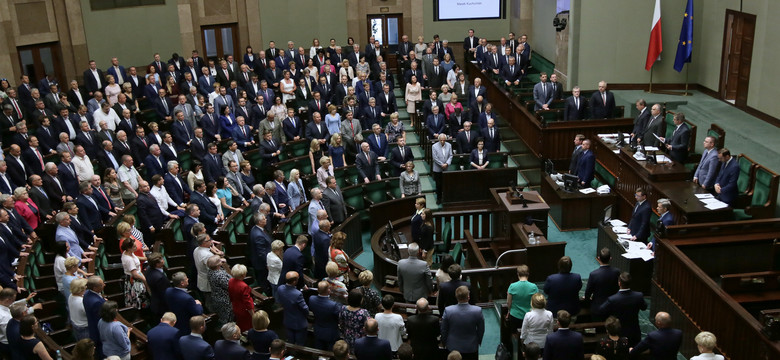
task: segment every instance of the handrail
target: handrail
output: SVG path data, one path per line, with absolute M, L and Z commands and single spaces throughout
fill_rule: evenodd
M 495 270 L 499 268 L 499 263 L 502 257 L 507 254 L 512 253 L 516 253 L 527 252 L 527 248 L 523 248 L 521 249 L 512 249 L 504 251 L 496 260 Z

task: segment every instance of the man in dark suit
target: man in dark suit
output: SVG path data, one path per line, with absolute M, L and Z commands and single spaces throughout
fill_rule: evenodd
M 651 206 L 649 202 L 647 202 L 647 195 L 644 189 L 638 188 L 635 193 L 635 196 L 637 203 L 634 208 L 631 218 L 627 226 L 628 227 L 627 234 L 632 235 L 631 240 L 634 241 L 639 241 L 646 243 L 650 233 L 649 225 L 651 213 Z
M 639 143 L 644 146 L 654 146 L 658 147 L 660 143 L 656 136 L 661 137 L 665 135 L 666 124 L 662 116 L 662 108 L 660 104 L 654 104 L 651 108 L 649 117 L 647 119 L 646 123 L 636 137 Z
M 471 122 L 467 121 L 463 125 L 463 130 L 458 133 L 456 139 L 456 146 L 458 153 L 471 154 L 471 151 L 477 147 L 477 140 L 479 137 L 479 133 L 476 131 L 471 129 Z
M 469 86 L 468 93 L 468 101 L 469 107 L 472 111 L 476 111 L 478 103 L 477 98 L 481 96 L 483 100 L 483 104 L 487 103 L 486 96 L 486 88 L 481 85 L 481 78 L 474 78 L 474 84 Z M 483 106 L 483 112 L 484 110 L 484 105 Z
M 569 329 L 569 325 L 572 317 L 564 310 L 560 310 L 557 314 L 558 330 L 547 335 L 545 342 L 544 360 L 557 360 L 580 359 L 584 358 L 584 353 L 583 338 L 581 333 Z
M 649 350 L 650 358 L 654 360 L 672 360 L 677 359 L 677 355 L 682 342 L 682 330 L 671 328 L 672 322 L 670 315 L 665 312 L 658 312 L 655 317 L 655 323 L 658 330 L 651 332 L 631 350 L 630 355 L 637 356 Z
M 249 360 L 250 354 L 246 348 L 242 346 L 239 340 L 241 339 L 241 329 L 237 326 L 235 322 L 230 322 L 222 325 L 221 332 L 224 339 L 216 341 L 214 347 L 215 359 L 226 359 Z
M 93 189 L 90 183 L 85 181 L 78 185 L 81 195 L 76 200 L 76 205 L 78 206 L 80 222 L 86 226 L 93 233 L 103 226 L 101 219 L 103 218 L 97 203 L 92 196 Z
M 481 134 L 484 140 L 484 145 L 485 149 L 489 152 L 498 152 L 500 149 L 500 145 L 501 137 L 499 129 L 495 125 L 495 119 L 491 118 L 486 121 L 487 125 L 486 127 L 482 129 Z
M 359 172 L 360 179 L 367 183 L 374 180 L 382 180 L 379 172 L 378 159 L 377 154 L 370 150 L 369 142 L 363 142 L 361 145 L 361 152 L 356 157 L 355 162 Z
M 267 289 L 269 285 L 267 280 L 268 274 L 268 270 L 266 266 L 266 256 L 271 250 L 271 244 L 273 240 L 269 234 L 265 230 L 268 220 L 264 214 L 260 213 L 255 213 L 253 220 L 255 224 L 251 229 L 249 235 L 249 250 L 252 267 L 255 273 L 255 278 L 261 285 L 263 289 Z
M 165 160 L 162 156 L 160 146 L 156 144 L 150 145 L 149 155 L 144 158 L 143 163 L 146 169 L 146 175 L 148 179 L 155 175 L 164 175 L 166 170 L 166 164 Z
M 650 111 L 647 107 L 645 99 L 640 99 L 636 101 L 635 106 L 639 113 L 633 122 L 634 127 L 631 133 L 631 144 L 634 145 L 637 143 L 638 136 L 644 133 L 644 130 L 647 126 L 647 121 L 651 118 Z
M 584 296 L 585 301 L 590 300 L 590 307 L 592 316 L 599 320 L 604 318 L 598 317 L 598 312 L 602 304 L 606 301 L 608 297 L 618 292 L 619 288 L 618 284 L 618 280 L 620 276 L 620 270 L 610 265 L 611 255 L 609 249 L 605 247 L 600 250 L 596 259 L 600 266 L 589 274 Z
M 155 238 L 155 234 L 161 230 L 164 223 L 167 219 L 162 213 L 154 198 L 150 193 L 150 187 L 148 182 L 140 180 L 138 188 L 138 196 L 136 199 L 136 204 L 139 213 L 145 215 L 139 217 L 140 226 L 140 230 L 144 235 L 144 239 L 150 243 L 153 243 Z
M 90 60 L 88 69 L 84 71 L 83 76 L 86 90 L 89 97 L 93 96 L 93 93 L 97 91 L 103 91 L 107 85 L 103 71 L 97 68 L 95 60 Z
M 406 146 L 405 140 L 401 135 L 396 138 L 397 147 L 393 148 L 390 152 L 389 160 L 393 171 L 393 176 L 399 176 L 406 168 L 406 163 L 410 161 L 414 161 L 414 156 L 410 147 Z
M 315 112 L 312 116 L 313 121 L 307 124 L 305 131 L 305 137 L 309 140 L 318 139 L 321 146 L 325 145 L 329 139 L 330 135 L 327 128 L 324 123 L 321 122 L 321 113 Z
M 148 340 L 147 345 L 151 352 L 154 360 L 178 360 L 180 355 L 178 330 L 174 327 L 177 321 L 175 315 L 171 312 L 167 312 L 162 315 L 159 324 L 147 332 Z
M 277 302 L 281 305 L 284 310 L 284 315 L 283 324 L 287 332 L 287 337 L 289 341 L 297 345 L 304 345 L 306 341 L 308 322 L 307 318 L 309 309 L 303 298 L 301 291 L 297 289 L 299 277 L 299 273 L 292 271 L 284 272 L 284 264 L 282 274 L 285 280 L 284 283 L 278 287 L 276 295 Z M 289 250 L 297 247 L 297 245 L 285 251 L 285 256 Z M 304 256 L 300 253 L 301 261 Z M 283 260 L 283 264 L 287 261 Z
M 171 277 L 172 287 L 165 290 L 165 300 L 168 307 L 177 317 L 176 327 L 179 331 L 179 336 L 183 336 L 189 332 L 189 327 L 190 319 L 196 316 L 203 314 L 203 309 L 199 301 L 194 299 L 187 291 L 189 283 L 187 276 L 184 272 L 177 272 Z
M 282 120 L 283 131 L 287 140 L 290 141 L 296 141 L 300 139 L 303 135 L 304 124 L 299 117 L 294 115 L 294 112 L 288 111 L 288 116 Z
M 465 286 L 461 286 L 456 289 L 455 293 L 458 304 L 446 307 L 442 316 L 441 331 L 441 341 L 445 346 L 448 351 L 459 351 L 463 359 L 474 360 L 478 359 L 478 351 L 482 341 L 485 329 L 484 318 L 481 309 L 474 305 L 469 305 L 469 289 Z
M 317 90 L 317 86 L 312 94 L 313 99 L 309 103 L 308 110 L 310 115 L 312 115 L 316 112 L 323 114 L 328 113 L 327 106 L 328 108 L 328 104 L 327 100 L 322 98 L 321 90 Z
M 304 257 L 302 252 L 306 247 L 308 240 L 305 236 L 299 236 L 296 239 L 295 245 L 286 249 L 283 255 L 283 266 L 280 275 L 279 284 L 283 283 L 285 279 L 289 281 L 288 272 L 295 272 L 298 276 L 293 284 L 299 288 L 303 288 L 303 283 L 298 283 L 298 281 L 303 275 L 304 261 Z
M 365 330 L 366 336 L 360 338 L 355 341 L 354 352 L 357 360 L 391 360 L 393 356 L 390 343 L 387 339 L 379 339 L 378 334 L 379 326 L 376 319 L 370 318 L 365 323 Z
M 102 353 L 102 344 L 99 330 L 98 329 L 98 323 L 101 318 L 100 315 L 100 311 L 103 304 L 106 301 L 101 294 L 105 285 L 103 279 L 98 276 L 90 276 L 87 281 L 87 289 L 83 296 L 83 303 L 86 314 L 88 324 L 89 336 L 95 343 L 96 348 L 95 353 L 96 358 L 103 358 Z
M 732 156 L 727 148 L 722 148 L 718 154 L 718 159 L 721 164 L 721 168 L 714 185 L 714 189 L 717 195 L 716 196 L 719 200 L 730 205 L 737 198 L 737 181 L 739 177 L 739 168 L 738 161 Z
M 28 148 L 22 152 L 22 159 L 25 163 L 25 166 L 31 169 L 32 173 L 40 175 L 44 172 L 44 163 L 47 161 L 42 157 L 46 155 L 40 148 L 38 141 L 35 136 L 29 136 L 27 140 Z
M 323 220 L 319 220 L 318 229 L 312 236 L 312 246 L 314 250 L 314 278 L 321 279 L 327 277 L 326 266 L 330 258 L 329 253 L 329 249 L 331 241 L 331 235 L 330 233 L 331 223 L 328 219 Z
M 189 326 L 190 334 L 188 335 L 180 333 L 179 344 L 180 353 L 182 359 L 193 360 L 214 360 L 215 356 L 214 349 L 202 338 L 206 330 L 205 319 L 202 315 L 197 315 L 187 319 L 185 326 Z M 177 316 L 177 325 L 184 321 L 184 319 L 178 320 Z
M 236 127 L 232 130 L 233 140 L 237 143 L 240 150 L 246 152 L 249 147 L 253 146 L 255 143 L 250 127 L 246 123 L 246 119 L 249 119 L 239 115 L 236 119 Z
M 580 88 L 576 85 L 572 90 L 572 95 L 565 100 L 564 113 L 564 120 L 583 120 L 585 116 L 585 106 L 586 104 L 583 99 L 580 95 Z
M 438 135 L 444 133 L 446 124 L 446 121 L 443 114 L 439 113 L 442 107 L 437 106 L 433 106 L 431 110 L 433 112 L 426 117 L 426 122 L 427 132 L 430 139 L 434 139 L 438 138 Z
M 595 154 L 590 149 L 591 143 L 589 139 L 584 139 L 581 146 L 582 151 L 580 155 L 578 156 L 577 169 L 578 182 L 580 187 L 589 187 L 594 177 L 596 159 L 595 158 Z
M 423 297 L 416 301 L 417 314 L 408 317 L 406 324 L 407 334 L 416 357 L 422 359 L 433 359 L 439 356 L 438 338 L 440 331 L 439 317 L 432 313 L 429 306 L 428 300 Z
M 469 295 L 469 304 L 474 305 L 476 297 L 472 296 L 473 292 L 470 283 L 461 279 L 462 270 L 460 264 L 454 264 L 449 266 L 449 268 L 445 270 L 451 279 L 450 281 L 441 283 L 439 285 L 439 291 L 437 299 L 437 306 L 442 309 L 446 309 L 449 305 L 454 305 L 458 303 L 456 296 L 456 289 L 462 286 L 468 287 Z
M 598 84 L 598 91 L 593 93 L 589 102 L 589 107 L 591 111 L 591 118 L 596 119 L 613 118 L 615 106 L 615 102 L 614 95 L 607 90 L 607 83 L 601 80 Z
M 191 193 L 191 190 L 186 182 L 180 174 L 181 169 L 178 163 L 167 163 L 167 171 L 164 175 L 164 184 L 167 192 L 172 200 L 178 204 L 185 204 Z
M 582 144 L 585 138 L 583 134 L 577 134 L 574 139 L 574 143 L 575 147 L 572 153 L 568 170 L 569 174 L 577 175 L 578 171 L 579 158 L 583 151 Z
M 206 104 L 206 112 L 201 118 L 199 124 L 204 132 L 204 137 L 205 141 L 209 143 L 215 141 L 221 140 L 220 130 L 221 132 L 219 116 L 215 112 L 215 107 L 211 104 Z
M 57 166 L 58 170 L 58 177 L 63 188 L 66 194 L 72 198 L 76 198 L 80 194 L 79 181 L 74 164 L 72 162 L 70 153 L 63 152 L 60 158 L 61 160 L 59 165 Z
M 14 190 L 16 189 L 16 185 L 15 185 L 7 171 L 8 169 L 7 161 L 3 160 L 0 163 L 0 193 L 5 194 L 12 195 Z
M 148 286 L 149 286 L 151 303 L 150 307 L 153 314 L 164 317 L 164 313 L 169 310 L 165 299 L 165 292 L 170 286 L 170 282 L 164 271 L 164 264 L 162 256 L 160 253 L 152 253 L 148 258 L 149 267 L 145 273 Z M 178 331 L 174 331 L 176 334 Z M 173 324 L 168 325 L 173 326 Z
M 501 70 L 500 73 L 501 78 L 506 86 L 515 86 L 519 85 L 522 76 L 521 67 L 517 65 L 514 57 L 509 57 L 509 61 L 508 64 L 504 65 Z
M 630 346 L 634 346 L 640 341 L 641 333 L 639 325 L 638 316 L 639 311 L 646 310 L 647 306 L 642 293 L 630 290 L 631 275 L 626 272 L 622 272 L 619 278 L 619 284 L 620 290 L 615 294 L 609 297 L 606 302 L 602 304 L 598 312 L 601 316 L 606 317 L 611 315 L 616 317 L 620 320 L 621 326 L 621 332 L 620 336 L 624 336 L 628 338 Z
M 196 127 L 194 130 L 195 137 L 190 145 L 190 151 L 193 159 L 201 162 L 202 165 L 203 160 L 207 152 L 206 148 L 208 143 L 204 137 L 203 129 L 200 127 Z
M 157 92 L 157 96 L 154 96 L 151 100 L 153 106 L 156 112 L 160 119 L 167 121 L 172 120 L 171 112 L 173 108 L 168 97 L 166 95 L 166 89 L 160 88 Z
M 469 28 L 468 32 L 468 36 L 464 39 L 463 43 L 465 62 L 469 62 L 475 59 L 475 53 L 476 49 L 479 44 L 479 38 L 474 35 L 474 30 Z
M 221 155 L 217 151 L 217 146 L 214 142 L 207 144 L 207 149 L 208 153 L 204 156 L 203 161 L 203 166 L 204 180 L 208 182 L 214 182 L 218 177 L 226 174 L 226 171 L 223 165 L 221 159 Z
M 675 127 L 671 139 L 666 139 L 661 137 L 664 147 L 668 150 L 669 156 L 673 161 L 678 163 L 683 164 L 687 161 L 690 135 L 690 128 L 685 122 L 685 113 L 679 112 L 674 114 L 673 120 Z
M 10 147 L 9 154 L 6 158 L 6 162 L 8 166 L 7 172 L 12 182 L 18 186 L 26 183 L 28 177 L 33 174 L 32 168 L 26 165 L 21 155 L 22 151 L 20 146 L 16 144 L 12 144 Z
M 329 298 L 330 292 L 329 282 L 325 281 L 320 281 L 317 285 L 317 294 L 309 296 L 309 308 L 314 315 L 314 324 L 313 322 L 314 331 L 315 347 L 322 350 L 329 350 L 333 348 L 333 344 L 340 338 L 340 333 L 338 327 L 339 315 L 344 305 L 337 303 Z
M 48 197 L 43 186 L 42 178 L 38 175 L 31 175 L 30 180 L 31 186 L 29 192 L 30 199 L 31 199 L 37 204 L 42 217 L 53 216 L 54 212 L 54 207 L 52 206 L 52 202 Z M 23 220 L 20 216 L 18 219 Z
M 376 97 L 377 105 L 380 110 L 380 115 L 383 117 L 389 116 L 389 115 L 398 111 L 396 98 L 391 90 L 391 85 L 386 83 L 382 87 L 382 91 Z

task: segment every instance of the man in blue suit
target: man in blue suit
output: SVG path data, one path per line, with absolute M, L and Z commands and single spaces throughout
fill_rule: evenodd
M 448 351 L 459 351 L 464 360 L 476 360 L 478 357 L 478 353 L 484 333 L 485 327 L 484 318 L 481 309 L 477 306 L 468 304 L 469 298 L 469 289 L 465 286 L 460 286 L 456 291 L 457 305 L 451 305 L 444 309 L 441 326 L 441 341 L 445 346 Z
M 266 256 L 271 250 L 271 244 L 273 240 L 265 230 L 268 220 L 264 214 L 257 212 L 253 217 L 255 225 L 250 231 L 249 242 L 249 251 L 251 255 L 251 261 L 252 267 L 255 273 L 255 278 L 264 290 L 269 288 L 269 284 L 267 280 L 268 275 L 268 271 L 266 263 Z
M 74 198 L 79 195 L 79 180 L 76 173 L 76 169 L 71 160 L 72 158 L 70 152 L 62 152 L 60 156 L 61 160 L 60 164 L 58 166 L 58 177 L 63 188 L 66 194 Z
M 89 227 L 89 230 L 96 231 L 102 227 L 101 216 L 100 210 L 97 203 L 93 197 L 91 196 L 93 191 L 91 184 L 85 181 L 79 184 L 80 196 L 75 200 L 79 210 L 79 218 L 80 222 Z
M 191 360 L 211 360 L 215 359 L 214 349 L 203 338 L 206 329 L 205 322 L 205 318 L 201 315 L 191 317 L 185 325 L 189 325 L 190 331 L 191 331 L 189 335 L 182 335 L 179 340 L 179 346 L 182 359 Z
M 617 293 L 609 297 L 605 303 L 601 305 L 598 314 L 605 317 L 610 316 L 615 316 L 620 320 L 621 326 L 621 335 L 628 338 L 630 346 L 634 346 L 640 341 L 641 335 L 638 319 L 638 315 L 639 311 L 648 309 L 642 293 L 630 290 L 631 275 L 627 272 L 622 272 L 618 281 L 620 289 Z
M 171 126 L 171 133 L 173 136 L 177 152 L 179 152 L 189 148 L 191 143 L 194 138 L 194 130 L 190 122 L 185 119 L 184 111 L 180 110 L 176 110 L 174 115 L 176 119 Z
M 471 297 L 472 291 L 470 283 L 461 279 L 462 267 L 458 264 L 454 264 L 445 269 L 451 280 L 446 282 L 439 283 L 439 292 L 437 298 L 437 307 L 445 310 L 448 306 L 457 304 L 456 291 L 460 286 L 466 286 L 469 291 L 469 304 L 474 305 L 476 300 Z
M 737 182 L 739 175 L 739 168 L 738 161 L 731 156 L 730 151 L 726 148 L 722 148 L 718 154 L 718 158 L 721 164 L 720 172 L 715 182 L 714 189 L 717 195 L 716 196 L 719 200 L 730 205 L 737 198 Z
M 584 349 L 582 333 L 573 331 L 568 328 L 571 320 L 570 314 L 564 310 L 560 310 L 557 314 L 558 329 L 556 332 L 548 334 L 546 338 L 544 350 L 543 360 L 561 360 L 580 359 L 584 358 Z
M 366 136 L 366 140 L 369 144 L 370 150 L 374 152 L 377 156 L 379 161 L 385 160 L 387 152 L 388 144 L 386 135 L 382 133 L 382 127 L 378 124 L 373 124 L 372 127 L 373 134 Z M 440 122 L 444 123 L 443 116 Z
M 657 206 L 656 210 L 660 215 L 657 221 L 656 229 L 660 229 L 662 225 L 664 227 L 670 226 L 675 224 L 674 218 L 671 212 L 669 212 L 671 207 L 671 203 L 669 199 L 662 198 L 657 201 Z M 648 244 L 647 249 L 655 249 L 656 238 L 654 235 Z
M 693 182 L 699 185 L 704 189 L 710 192 L 714 192 L 714 185 L 719 168 L 718 157 L 718 151 L 715 147 L 715 138 L 711 136 L 706 136 L 703 142 L 704 150 L 700 161 L 694 174 Z
M 590 300 L 591 308 L 590 306 L 592 316 L 596 317 L 601 306 L 606 301 L 608 297 L 618 292 L 619 288 L 618 284 L 618 280 L 620 276 L 620 270 L 610 265 L 611 255 L 610 250 L 605 247 L 600 250 L 596 259 L 600 266 L 589 274 L 588 282 L 586 286 L 584 298 Z M 598 320 L 604 319 L 599 317 Z
M 157 316 L 164 316 L 168 308 L 165 299 L 165 292 L 170 286 L 170 282 L 163 268 L 164 264 L 161 253 L 153 253 L 147 257 L 149 268 L 144 272 L 147 282 L 150 294 L 150 308 L 153 314 Z M 175 324 L 175 315 L 171 314 Z M 192 250 L 188 252 L 192 254 Z
M 242 151 L 247 151 L 248 147 L 249 147 L 255 144 L 250 127 L 246 123 L 246 119 L 242 116 L 238 116 L 236 119 L 237 126 L 232 130 L 232 135 L 234 140 L 239 146 Z
M 630 355 L 638 357 L 641 354 L 649 350 L 650 358 L 654 360 L 672 360 L 677 359 L 677 355 L 682 342 L 682 330 L 671 328 L 671 318 L 669 314 L 665 312 L 658 312 L 655 317 L 655 323 L 658 330 L 651 332 L 638 344 L 630 351 Z
M 593 152 L 589 150 L 591 144 L 590 140 L 587 139 L 582 141 L 581 149 L 582 151 L 579 157 L 577 165 L 577 173 L 579 185 L 581 187 L 589 187 L 594 177 L 595 165 L 596 160 Z
M 630 220 L 627 226 L 628 227 L 627 234 L 632 235 L 631 240 L 646 243 L 650 233 L 649 225 L 651 213 L 651 206 L 647 201 L 647 195 L 644 189 L 638 188 L 635 193 L 635 198 L 638 202 L 635 206 Z
M 83 303 L 87 318 L 88 324 L 89 336 L 95 343 L 96 348 L 95 353 L 96 358 L 103 358 L 102 353 L 102 344 L 99 331 L 98 330 L 98 323 L 101 318 L 100 315 L 100 310 L 104 302 L 106 301 L 101 294 L 105 285 L 103 279 L 98 276 L 91 276 L 87 282 L 87 290 L 84 294 L 83 299 Z
M 366 321 L 365 326 L 366 336 L 355 340 L 354 351 L 357 360 L 391 360 L 393 356 L 390 343 L 387 339 L 379 339 L 378 334 L 379 327 L 377 322 L 374 318 L 370 318 Z
M 430 139 L 437 139 L 439 134 L 444 133 L 445 129 L 446 121 L 443 114 L 439 113 L 441 109 L 437 106 L 432 106 L 432 114 L 427 116 L 426 122 L 426 126 L 428 130 L 428 135 Z
M 682 164 L 686 162 L 688 155 L 688 150 L 690 134 L 690 129 L 686 123 L 685 125 L 685 116 L 683 112 L 674 113 L 673 121 L 675 125 L 675 129 L 670 139 L 661 138 L 663 145 L 669 152 L 669 157 L 675 162 Z
M 205 195 L 206 186 L 204 181 L 200 180 L 195 180 L 194 185 L 195 189 L 192 193 L 190 201 L 193 204 L 197 205 L 199 209 L 199 213 L 198 220 L 204 224 L 208 232 L 212 233 L 216 229 L 217 215 L 217 208 Z
M 299 278 L 303 278 L 304 257 L 302 252 L 308 241 L 305 235 L 298 235 L 295 245 L 286 249 L 283 255 L 283 264 L 278 283 L 282 283 L 286 278 L 288 272 L 292 271 L 297 273 Z M 297 284 L 297 281 L 295 284 L 299 289 L 303 287 L 303 283 Z
M 309 309 L 303 298 L 301 291 L 296 288 L 299 278 L 299 274 L 294 271 L 283 272 L 282 273 L 285 278 L 285 284 L 279 286 L 276 295 L 277 301 L 284 309 L 284 315 L 283 324 L 287 333 L 287 339 L 291 342 L 297 345 L 305 345 L 307 334 L 308 321 L 307 318 Z
M 314 321 L 313 325 L 314 329 L 315 347 L 319 349 L 329 351 L 333 348 L 333 344 L 340 338 L 340 333 L 338 328 L 339 314 L 344 306 L 338 303 L 329 298 L 330 292 L 329 282 L 325 281 L 320 281 L 317 288 L 318 293 L 309 297 L 309 307 L 314 315 Z
M 203 309 L 199 301 L 194 299 L 186 290 L 189 284 L 187 276 L 184 272 L 178 272 L 173 275 L 171 280 L 173 287 L 166 289 L 165 296 L 165 300 L 168 306 L 176 316 L 177 322 L 175 325 L 179 332 L 179 336 L 183 336 L 187 334 L 192 319 L 197 316 L 203 314 Z M 184 356 L 185 360 L 189 357 Z
M 179 175 L 180 169 L 178 162 L 174 161 L 169 161 L 167 164 L 168 171 L 163 176 L 166 190 L 172 200 L 181 206 L 186 203 L 185 198 L 192 193 L 186 181 Z
M 159 324 L 147 332 L 148 342 L 147 346 L 151 350 L 153 359 L 158 360 L 180 360 L 180 355 L 178 329 L 175 328 L 176 320 L 176 316 L 171 312 L 167 312 L 163 314 Z
M 241 331 L 235 322 L 229 322 L 222 326 L 221 330 L 224 340 L 217 340 L 214 347 L 215 360 L 247 360 L 251 357 L 249 351 L 240 344 Z
M 128 80 L 127 74 L 125 68 L 118 63 L 118 59 L 115 57 L 111 57 L 111 66 L 106 71 L 106 73 L 113 76 L 116 81 L 117 85 L 121 85 Z
M 468 93 L 468 100 L 469 108 L 473 109 L 477 109 L 477 98 L 481 96 L 483 99 L 483 103 L 487 103 L 486 94 L 486 88 L 483 86 L 481 86 L 481 78 L 475 78 L 473 85 L 469 86 Z
M 319 230 L 312 235 L 312 245 L 314 249 L 314 259 L 315 263 L 314 270 L 314 277 L 317 279 L 321 279 L 327 277 L 326 266 L 330 258 L 329 253 L 329 249 L 331 241 L 331 235 L 329 232 L 332 224 L 327 220 L 320 220 L 318 225 Z
M 582 281 L 579 274 L 571 272 L 572 264 L 571 258 L 567 256 L 562 256 L 558 262 L 558 273 L 549 275 L 546 280 L 543 290 L 548 297 L 547 309 L 555 314 L 560 310 L 565 310 L 567 313 L 577 315 L 580 310 L 580 300 L 578 295 L 582 285 Z

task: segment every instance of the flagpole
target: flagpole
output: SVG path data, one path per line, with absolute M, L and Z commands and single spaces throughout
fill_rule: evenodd
M 685 87 L 685 91 L 683 94 L 683 96 L 689 96 L 688 90 L 689 84 L 689 73 L 690 63 L 687 63 L 686 68 L 686 78 Z
M 652 93 L 653 75 L 654 66 L 652 66 L 650 70 L 650 80 L 648 93 Z

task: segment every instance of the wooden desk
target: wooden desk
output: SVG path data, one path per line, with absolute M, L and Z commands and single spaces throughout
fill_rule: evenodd
M 490 199 L 490 189 L 496 187 L 517 186 L 517 168 L 495 168 L 493 169 L 446 171 L 442 173 L 442 203 L 449 205 L 456 203 L 484 203 L 486 199 Z
M 643 292 L 646 296 L 650 294 L 651 284 L 651 279 L 653 271 L 653 260 L 645 261 L 641 259 L 628 259 L 622 256 L 626 252 L 622 245 L 617 242 L 617 235 L 613 232 L 611 227 L 599 224 L 598 229 L 598 234 L 597 247 L 595 250 L 596 257 L 601 249 L 606 247 L 610 250 L 612 259 L 610 264 L 622 271 L 626 271 L 630 273 L 632 278 L 631 285 L 631 290 Z
M 658 199 L 667 198 L 673 203 L 671 211 L 677 224 L 695 223 L 719 221 L 727 221 L 733 218 L 731 207 L 717 210 L 708 210 L 694 195 L 707 192 L 686 179 L 691 174 L 683 165 L 674 163 L 658 164 L 649 164 L 645 161 L 639 161 L 633 158 L 633 153 L 626 147 L 619 149 L 597 137 L 591 143 L 598 162 L 618 179 L 616 193 L 618 197 L 618 213 L 621 220 L 628 221 L 636 201 L 634 195 L 637 188 L 643 188 L 647 193 L 648 199 L 654 208 Z
M 558 272 L 557 264 L 558 260 L 565 255 L 565 250 L 566 242 L 550 242 L 545 236 L 541 234 L 541 230 L 536 224 L 530 225 L 519 223 L 513 223 L 509 246 L 501 250 L 518 249 L 527 249 L 525 253 L 520 253 L 510 254 L 504 257 L 512 257 L 512 263 L 523 263 L 528 265 L 531 270 L 529 281 L 536 282 L 544 281 L 548 276 Z M 528 234 L 533 231 L 535 233 L 535 237 L 538 242 L 537 244 L 530 244 Z M 502 259 L 503 264 L 506 260 Z
M 510 225 L 520 223 L 526 223 L 529 218 L 541 229 L 540 235 L 547 235 L 547 219 L 550 207 L 540 195 L 537 191 L 531 191 L 523 192 L 526 199 L 528 200 L 525 208 L 520 204 L 513 204 L 509 202 L 506 195 L 510 188 L 491 188 L 490 193 L 495 202 L 494 207 L 496 215 L 494 219 L 493 228 L 493 237 L 509 238 L 511 231 Z
M 605 194 L 599 194 L 596 192 L 589 194 L 584 194 L 578 191 L 572 192 L 568 192 L 558 186 L 555 182 L 549 175 L 545 173 L 541 185 L 541 192 L 542 196 L 550 207 L 550 214 L 557 226 L 561 231 L 580 230 L 597 227 L 602 218 L 603 209 L 610 205 L 615 204 L 617 200 L 617 196 L 613 193 Z

